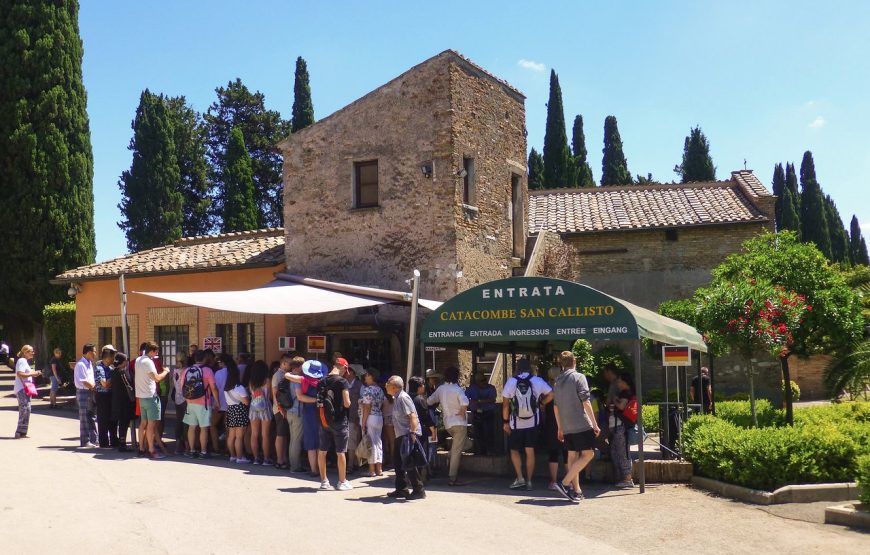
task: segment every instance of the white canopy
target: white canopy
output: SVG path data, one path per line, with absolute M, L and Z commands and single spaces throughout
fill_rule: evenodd
M 183 304 L 228 311 L 264 314 L 306 314 L 330 312 L 393 303 L 411 302 L 411 294 L 402 292 L 363 287 L 311 279 L 285 274 L 279 274 L 277 279 L 263 286 L 251 290 L 233 291 L 172 292 L 155 292 L 135 291 L 131 292 Z M 442 303 L 430 300 L 419 299 L 419 304 L 431 310 L 437 309 Z

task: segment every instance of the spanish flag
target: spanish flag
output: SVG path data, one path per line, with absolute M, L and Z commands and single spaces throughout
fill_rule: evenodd
M 687 346 L 664 346 L 663 363 L 665 366 L 674 365 L 686 365 L 690 363 L 690 348 Z

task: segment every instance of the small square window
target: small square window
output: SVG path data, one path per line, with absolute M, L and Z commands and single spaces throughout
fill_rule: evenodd
M 667 241 L 678 241 L 678 230 L 676 229 L 666 229 L 665 232 L 665 237 Z
M 360 208 L 374 207 L 378 206 L 378 160 L 359 162 L 354 163 L 354 208 Z

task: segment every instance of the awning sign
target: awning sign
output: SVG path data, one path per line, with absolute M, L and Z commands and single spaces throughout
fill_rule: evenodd
M 662 362 L 663 366 L 691 366 L 691 349 L 687 346 L 662 346 Z
M 326 353 L 326 336 L 322 335 L 312 335 L 307 337 L 307 353 Z
M 285 336 L 283 337 L 279 337 L 279 345 L 278 349 L 283 352 L 294 351 L 296 350 L 296 337 Z
M 205 337 L 202 342 L 203 350 L 211 349 L 215 353 L 223 353 L 222 342 L 222 337 Z

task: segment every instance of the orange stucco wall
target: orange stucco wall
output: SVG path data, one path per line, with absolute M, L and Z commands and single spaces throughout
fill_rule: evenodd
M 184 305 L 134 293 L 134 291 L 220 291 L 252 289 L 274 280 L 274 274 L 284 270 L 284 265 L 272 267 L 178 274 L 144 277 L 126 277 L 128 321 L 132 329 L 137 316 L 138 333 L 131 332 L 131 338 L 138 336 L 139 342 L 155 339 L 147 334 L 147 316 L 149 308 L 174 307 L 184 307 Z M 76 297 L 76 341 L 79 346 L 89 342 L 97 343 L 92 324 L 96 317 L 121 315 L 119 279 L 106 280 L 81 282 L 81 291 Z M 286 321 L 284 315 L 265 315 L 263 337 L 266 361 L 276 360 L 280 355 L 278 348 L 278 338 L 286 333 Z M 213 333 L 208 327 L 210 308 L 197 308 L 197 338 L 191 337 L 191 341 L 201 345 L 202 338 Z M 138 346 L 131 345 L 132 350 Z

